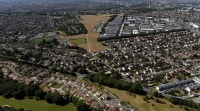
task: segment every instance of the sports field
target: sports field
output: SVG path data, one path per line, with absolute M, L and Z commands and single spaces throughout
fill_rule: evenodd
M 49 104 L 45 101 L 43 100 L 27 99 L 21 100 L 17 100 L 13 98 L 9 99 L 5 99 L 4 97 L 0 96 L 0 106 L 5 105 L 11 105 L 9 106 L 16 108 L 14 109 L 23 108 L 26 110 L 39 111 L 77 111 L 76 108 L 73 103 L 70 103 L 65 106 L 60 106 L 53 104 Z
M 184 111 L 183 107 L 182 109 L 178 107 L 180 106 L 176 105 L 173 105 L 169 102 L 166 100 L 162 99 L 163 102 L 164 100 L 166 104 L 157 103 L 155 100 L 149 100 L 149 104 L 148 102 L 143 100 L 144 96 L 138 95 L 135 96 L 135 97 L 132 95 L 127 94 L 127 92 L 126 91 L 114 89 L 115 88 L 103 87 L 105 88 L 112 92 L 122 99 L 123 100 L 127 102 L 130 102 L 131 105 L 135 107 L 140 111 Z M 170 106 L 171 104 L 173 107 L 172 109 Z M 151 105 L 153 104 L 154 106 Z
M 55 38 L 53 37 L 47 37 L 43 38 L 38 38 L 27 41 L 30 43 L 40 43 L 44 40 L 48 42 L 49 41 L 53 40 Z
M 77 38 L 79 39 L 74 39 L 68 40 L 74 44 L 78 45 L 82 44 L 86 44 L 86 39 L 84 38 Z

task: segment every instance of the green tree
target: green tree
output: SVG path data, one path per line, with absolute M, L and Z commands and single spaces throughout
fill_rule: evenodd
M 133 84 L 129 90 L 131 92 L 137 93 L 141 93 L 143 90 L 143 89 L 140 83 L 138 82 L 137 82 Z
M 54 93 L 53 95 L 52 93 L 52 102 L 58 105 L 59 105 L 65 102 L 63 96 L 62 95 L 58 93 Z
M 35 96 L 40 99 L 44 99 L 44 97 L 48 94 L 41 89 L 40 90 L 36 90 L 35 92 Z
M 79 111 L 89 111 L 90 110 L 88 105 L 81 100 L 80 99 L 76 105 L 76 109 Z
M 49 103 L 53 103 L 52 99 L 52 95 L 51 94 L 47 94 L 45 97 L 46 102 Z

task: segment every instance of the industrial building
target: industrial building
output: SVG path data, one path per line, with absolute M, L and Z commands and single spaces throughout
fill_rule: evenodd
M 167 89 L 174 88 L 180 86 L 186 85 L 187 84 L 194 83 L 194 82 L 193 78 L 190 78 L 186 80 L 177 81 L 165 84 L 161 84 L 163 85 L 156 86 L 156 88 L 158 91 L 162 91 Z

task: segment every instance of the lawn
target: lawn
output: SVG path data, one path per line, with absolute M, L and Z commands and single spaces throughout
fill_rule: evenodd
M 45 102 L 47 101 L 42 100 L 38 100 L 38 101 L 34 99 L 30 99 L 18 100 L 13 99 L 15 98 L 7 99 L 3 98 L 5 97 L 0 96 L 0 103 L 1 107 L 3 105 L 11 105 L 9 106 L 13 107 L 17 109 L 20 108 L 24 108 L 25 110 L 40 111 L 77 111 L 74 105 L 72 104 L 74 103 L 70 103 L 65 106 L 60 106 L 53 104 L 49 104 Z
M 86 39 L 84 38 L 80 38 L 78 39 L 74 39 L 68 40 L 74 44 L 78 45 L 81 44 L 86 44 Z
M 128 94 L 126 91 L 114 89 L 115 88 L 103 87 L 109 90 L 119 97 L 123 100 L 127 102 L 130 102 L 131 105 L 135 107 L 141 111 L 183 111 L 185 110 L 178 107 L 180 106 L 176 105 L 173 105 L 169 102 L 166 100 L 162 99 L 163 102 L 164 100 L 166 104 L 157 103 L 155 100 L 149 100 L 150 103 L 147 102 L 143 100 L 144 96 L 138 95 L 135 96 L 135 97 Z M 175 108 L 171 108 L 170 106 L 171 105 Z M 152 106 L 153 103 L 156 106 Z
M 61 83 L 57 83 L 53 86 L 51 87 L 55 88 L 59 88 L 63 86 L 65 84 Z
M 44 40 L 43 39 L 46 41 L 50 41 L 54 39 L 54 37 L 47 37 L 43 38 L 38 38 L 30 40 L 29 39 L 29 43 L 40 43 Z

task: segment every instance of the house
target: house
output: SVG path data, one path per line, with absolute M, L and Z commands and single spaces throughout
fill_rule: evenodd
M 94 86 L 91 87 L 92 91 L 92 92 L 96 92 L 97 88 Z
M 128 111 L 122 108 L 120 108 L 119 111 Z
M 108 106 L 107 105 L 103 103 L 99 103 L 99 107 L 101 107 L 103 109 L 107 110 Z
M 82 92 L 80 90 L 76 90 L 74 94 L 74 96 L 79 97 L 80 97 L 80 96 Z
M 78 98 L 85 100 L 85 98 L 88 96 L 85 94 L 80 94 L 80 97 Z
M 73 93 L 77 90 L 76 89 L 75 87 L 71 87 L 70 89 L 70 93 L 74 94 Z
M 92 101 L 91 104 L 91 106 L 96 107 L 100 104 L 99 103 L 95 101 Z
M 98 90 L 97 92 L 96 90 L 96 96 L 101 96 L 102 94 L 102 92 Z
M 92 98 L 90 97 L 85 97 L 85 102 L 88 104 L 90 104 L 92 100 Z
M 106 94 L 101 94 L 103 95 L 99 98 L 101 99 L 105 100 L 103 99 L 108 99 L 110 97 Z
M 118 111 L 117 107 L 111 105 L 108 110 L 109 111 Z
M 43 91 L 48 92 L 52 91 L 51 90 L 51 89 L 45 86 L 43 89 Z

